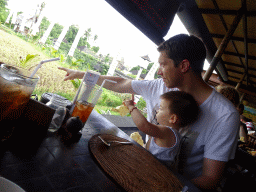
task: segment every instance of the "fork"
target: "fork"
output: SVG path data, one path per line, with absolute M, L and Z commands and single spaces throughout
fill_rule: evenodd
M 127 142 L 113 141 L 109 141 L 107 142 L 99 136 L 97 137 L 100 138 L 100 139 L 105 145 L 110 146 L 111 146 L 111 143 L 115 143 L 126 144 L 133 144 L 131 142 Z

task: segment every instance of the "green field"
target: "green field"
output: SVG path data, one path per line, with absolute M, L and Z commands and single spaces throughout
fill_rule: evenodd
M 41 60 L 50 59 L 49 53 L 40 45 L 32 41 L 28 40 L 24 40 L 24 37 L 20 38 L 21 35 L 14 32 L 10 29 L 5 26 L 1 25 L 0 28 L 0 62 L 17 66 L 22 67 L 32 72 Z M 57 61 L 53 62 L 46 63 L 38 70 L 37 74 L 40 78 L 40 79 L 35 89 L 34 94 L 38 95 L 40 100 L 41 95 L 46 92 L 55 93 L 63 96 L 72 101 L 75 95 L 77 89 L 74 86 L 70 81 L 63 81 L 66 73 L 63 71 L 57 69 L 58 66 L 66 67 L 67 68 L 71 67 L 70 65 L 64 62 Z M 99 113 L 103 113 L 109 110 L 113 115 L 120 115 L 116 112 L 113 112 L 111 109 L 121 105 L 123 100 L 123 96 L 105 89 L 96 107 L 95 108 Z M 33 55 L 39 55 L 30 61 L 24 64 L 20 61 L 25 58 L 28 54 Z M 144 101 L 142 101 L 143 105 L 142 104 L 141 111 L 145 106 Z

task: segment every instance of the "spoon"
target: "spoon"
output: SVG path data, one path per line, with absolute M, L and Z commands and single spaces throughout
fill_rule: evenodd
M 111 143 L 115 143 L 126 144 L 133 144 L 130 142 L 125 142 L 115 141 L 111 141 L 107 142 L 99 136 L 98 136 L 103 143 L 108 146 L 111 146 Z

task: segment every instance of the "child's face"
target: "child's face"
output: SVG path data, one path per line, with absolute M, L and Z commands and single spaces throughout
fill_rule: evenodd
M 161 99 L 160 106 L 159 110 L 158 110 L 156 115 L 157 121 L 158 123 L 162 125 L 167 125 L 165 126 L 169 125 L 169 121 L 170 117 L 171 114 L 168 105 L 169 107 L 169 101 L 165 100 L 166 99 Z

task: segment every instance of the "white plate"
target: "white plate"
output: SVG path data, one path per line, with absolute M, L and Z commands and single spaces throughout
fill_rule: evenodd
M 16 184 L 9 180 L 2 177 L 0 177 L 0 192 L 26 192 L 23 189 Z

